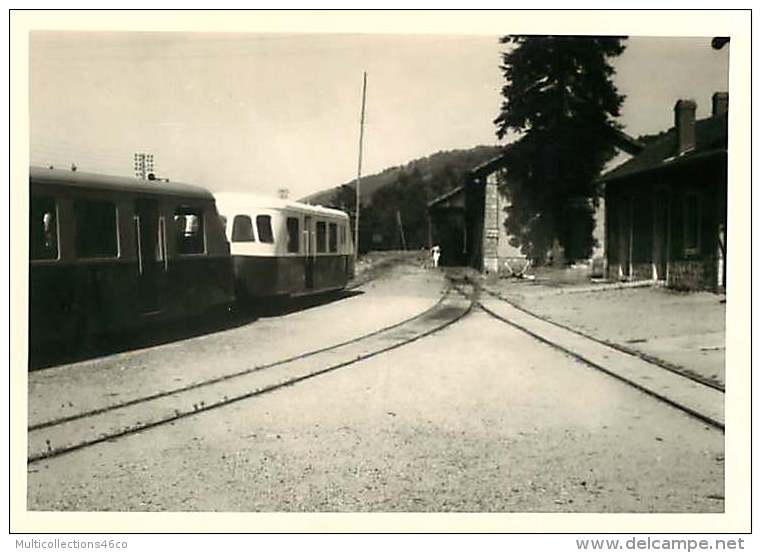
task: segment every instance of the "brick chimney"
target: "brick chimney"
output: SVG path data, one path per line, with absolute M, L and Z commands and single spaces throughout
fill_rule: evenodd
M 715 117 L 723 115 L 728 112 L 728 92 L 715 92 L 712 97 L 712 116 Z
M 696 104 L 694 100 L 686 99 L 682 99 L 677 101 L 674 108 L 675 124 L 677 135 L 677 155 L 683 154 L 695 148 L 695 120 Z

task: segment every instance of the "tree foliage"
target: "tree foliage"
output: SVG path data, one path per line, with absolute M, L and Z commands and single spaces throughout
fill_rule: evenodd
M 405 244 L 408 249 L 417 249 L 428 246 L 428 232 L 427 207 L 429 202 L 462 184 L 466 172 L 483 162 L 500 154 L 500 147 L 478 146 L 469 150 L 458 150 L 446 152 L 438 152 L 430 156 L 418 159 L 400 167 L 389 168 L 378 174 L 363 177 L 361 186 L 363 199 L 360 215 L 360 251 L 402 249 L 402 240 L 398 221 L 401 219 L 404 232 Z M 354 187 L 346 184 L 333 190 L 330 196 L 321 202 L 325 205 L 341 209 L 349 213 L 353 229 L 356 203 Z
M 593 247 L 594 212 L 599 195 L 595 181 L 606 163 L 615 153 L 614 141 L 610 128 L 620 128 L 616 122 L 624 98 L 611 80 L 615 72 L 609 61 L 625 50 L 622 37 L 528 36 L 510 35 L 499 40 L 509 48 L 504 52 L 501 68 L 506 82 L 502 89 L 503 103 L 495 122 L 499 139 L 514 133 L 518 138 L 505 148 L 507 191 L 512 204 L 507 209 L 506 229 L 513 235 L 525 254 L 535 258 L 542 258 L 556 238 L 563 247 L 567 260 L 589 258 Z
M 395 180 L 375 192 L 369 205 L 363 206 L 360 217 L 360 251 L 399 249 L 405 246 L 409 249 L 417 249 L 427 246 L 428 231 L 427 208 L 428 202 L 444 192 L 459 185 L 461 174 L 450 166 L 446 166 L 434 175 L 425 175 L 419 167 L 412 167 L 398 172 Z M 402 238 L 402 230 L 404 234 L 404 242 Z

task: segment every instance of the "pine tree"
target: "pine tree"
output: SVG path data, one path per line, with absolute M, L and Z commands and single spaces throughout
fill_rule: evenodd
M 621 127 L 615 122 L 624 99 L 612 81 L 615 71 L 608 61 L 624 52 L 624 37 L 531 36 L 512 35 L 500 38 L 500 42 L 511 47 L 503 53 L 502 71 L 506 81 L 502 89 L 503 100 L 500 113 L 495 120 L 497 136 L 501 139 L 511 133 L 517 134 L 517 139 L 506 147 L 506 185 L 511 204 L 507 209 L 506 227 L 526 255 L 541 259 L 557 238 L 569 261 L 590 257 L 593 246 L 594 212 L 599 196 L 595 181 L 606 163 L 615 153 L 613 130 Z

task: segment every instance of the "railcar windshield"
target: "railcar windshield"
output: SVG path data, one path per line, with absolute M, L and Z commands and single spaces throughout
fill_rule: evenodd
M 232 235 L 232 242 L 255 242 L 255 239 L 252 221 L 250 217 L 246 215 L 236 215 L 233 220 Z

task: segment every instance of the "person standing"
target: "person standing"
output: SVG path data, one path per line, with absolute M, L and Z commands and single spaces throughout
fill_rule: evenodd
M 431 249 L 432 260 L 434 268 L 438 268 L 439 260 L 441 253 L 440 247 L 438 245 L 434 245 Z

